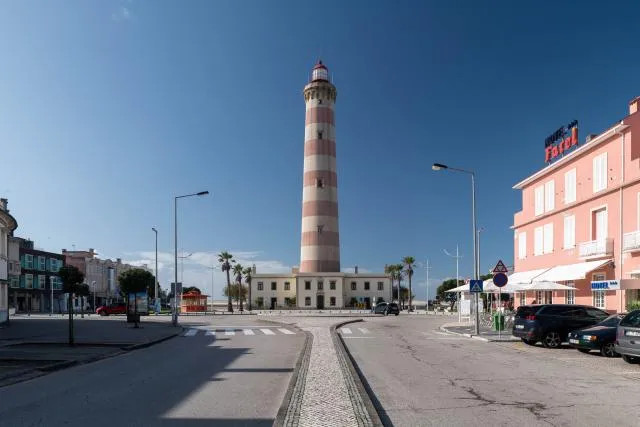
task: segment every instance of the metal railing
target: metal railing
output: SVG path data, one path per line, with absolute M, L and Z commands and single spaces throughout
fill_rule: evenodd
M 631 251 L 640 250 L 640 231 L 634 231 L 629 233 L 625 233 L 623 236 L 623 251 Z
M 596 257 L 600 256 L 613 255 L 613 238 L 608 238 L 606 239 L 602 239 L 585 242 L 579 244 L 579 256 L 583 258 Z

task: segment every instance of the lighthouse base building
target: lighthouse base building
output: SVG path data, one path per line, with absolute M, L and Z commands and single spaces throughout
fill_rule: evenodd
M 391 301 L 392 293 L 389 280 L 384 273 L 376 274 L 358 274 L 357 267 L 353 273 L 340 272 L 340 246 L 338 212 L 338 184 L 336 160 L 336 139 L 334 113 L 337 91 L 334 85 L 330 82 L 328 70 L 321 60 L 313 68 L 310 81 L 304 88 L 304 97 L 306 108 L 305 128 L 300 265 L 289 274 L 262 274 L 254 270 L 251 287 L 252 306 L 271 309 L 291 307 L 314 309 L 325 309 L 349 307 L 367 309 L 381 301 Z

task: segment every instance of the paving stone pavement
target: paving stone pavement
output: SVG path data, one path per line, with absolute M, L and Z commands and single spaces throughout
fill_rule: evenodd
M 296 425 L 307 427 L 326 426 L 354 426 L 371 425 L 370 419 L 363 422 L 363 408 L 354 401 L 354 388 L 346 378 L 338 357 L 337 350 L 330 331 L 331 326 L 347 319 L 300 318 L 296 319 L 288 318 L 277 319 L 282 322 L 293 324 L 313 335 L 313 340 L 308 369 L 305 378 L 299 417 Z M 369 418 L 365 413 L 364 418 Z

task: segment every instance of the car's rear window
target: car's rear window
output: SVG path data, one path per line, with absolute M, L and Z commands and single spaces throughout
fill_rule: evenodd
M 399 306 L 395 303 L 390 303 L 389 306 L 391 308 L 396 308 Z
M 517 309 L 515 317 L 518 318 L 524 318 L 531 315 L 535 315 L 540 308 L 541 307 L 533 306 L 521 306 Z
M 640 310 L 638 310 L 630 313 L 622 319 L 619 325 L 622 326 L 636 327 L 640 327 Z

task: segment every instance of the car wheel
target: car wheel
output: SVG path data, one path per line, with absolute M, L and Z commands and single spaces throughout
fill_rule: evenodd
M 386 309 L 383 314 L 385 315 L 383 316 L 387 316 L 388 315 L 388 311 Z
M 395 316 L 398 316 L 399 314 L 400 313 L 395 313 Z
M 610 342 L 603 345 L 600 350 L 601 355 L 605 357 L 614 357 L 618 354 L 615 351 L 614 343 Z
M 636 358 L 628 355 L 622 355 L 622 359 L 626 362 L 630 364 L 635 364 L 637 360 Z
M 548 348 L 556 349 L 560 347 L 562 341 L 559 333 L 554 331 L 550 331 L 545 334 L 545 335 L 543 339 L 543 345 Z
M 578 348 L 577 350 L 582 353 L 586 353 L 585 354 L 590 352 L 590 349 L 586 349 Z
M 105 316 L 108 314 L 104 311 L 100 311 L 99 314 L 101 316 Z
M 537 343 L 536 342 L 535 340 L 530 340 L 523 338 L 522 337 L 522 342 L 528 345 L 533 346 Z

